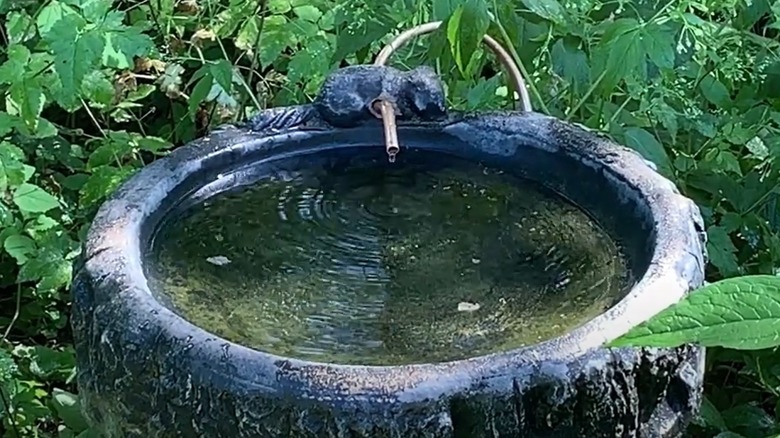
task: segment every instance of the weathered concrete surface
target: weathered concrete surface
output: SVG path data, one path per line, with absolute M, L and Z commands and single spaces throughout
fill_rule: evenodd
M 449 363 L 390 367 L 365 367 L 312 363 L 272 356 L 222 340 L 181 319 L 155 299 L 144 277 L 141 256 L 153 227 L 170 206 L 206 183 L 230 186 L 230 170 L 283 155 L 344 147 L 374 148 L 383 157 L 381 125 L 358 105 L 339 123 L 352 128 L 334 128 L 335 108 L 327 109 L 327 90 L 317 104 L 270 110 L 237 127 L 228 127 L 178 150 L 143 169 L 102 206 L 88 235 L 83 260 L 74 277 L 72 322 L 79 370 L 78 383 L 89 422 L 105 437 L 231 437 L 447 438 L 518 437 L 677 437 L 700 402 L 704 358 L 702 348 L 652 349 L 606 349 L 600 347 L 703 284 L 704 236 L 699 210 L 635 153 L 577 127 L 540 114 L 504 113 L 442 116 L 436 106 L 444 104 L 430 85 L 415 90 L 433 90 L 400 110 L 409 113 L 400 118 L 401 160 L 408 147 L 438 150 L 489 163 L 545 182 L 587 206 L 612 209 L 634 251 L 635 268 L 644 272 L 640 283 L 618 304 L 589 323 L 561 337 L 518 350 Z M 390 88 L 398 102 L 416 100 L 402 97 L 411 88 Z M 364 100 L 374 99 L 373 91 L 363 93 Z

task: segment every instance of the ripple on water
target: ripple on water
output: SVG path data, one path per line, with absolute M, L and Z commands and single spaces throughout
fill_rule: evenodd
M 169 297 L 178 313 L 207 330 L 238 343 L 264 351 L 311 360 L 355 364 L 397 364 L 452 360 L 514 348 L 560 335 L 599 314 L 624 294 L 633 282 L 623 254 L 605 232 L 584 213 L 561 198 L 531 183 L 476 165 L 457 161 L 436 170 L 410 164 L 390 166 L 379 162 L 375 167 L 305 174 L 290 174 L 217 196 L 167 221 L 158 233 L 147 257 L 146 269 L 155 290 Z M 230 261 L 215 265 L 214 256 Z

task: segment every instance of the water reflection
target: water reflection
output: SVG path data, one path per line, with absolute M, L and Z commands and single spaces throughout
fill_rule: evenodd
M 627 290 L 632 280 L 618 246 L 585 214 L 561 198 L 537 186 L 478 165 L 454 160 L 434 169 L 413 163 L 313 172 L 267 180 L 248 189 L 220 195 L 178 217 L 160 230 L 146 264 L 154 288 L 169 296 L 181 315 L 213 333 L 256 349 L 311 360 L 355 364 L 397 364 L 452 360 L 521 346 L 562 334 L 599 314 Z M 214 257 L 225 257 L 230 263 L 213 263 Z

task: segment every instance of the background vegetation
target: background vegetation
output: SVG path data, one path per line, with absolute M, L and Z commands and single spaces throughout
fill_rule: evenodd
M 702 207 L 709 236 L 709 281 L 747 274 L 776 274 L 780 255 L 780 162 L 780 0 L 563 1 L 559 0 L 167 0 L 0 0 L 0 288 L 0 421 L 3 437 L 89 436 L 74 395 L 74 360 L 67 320 L 71 266 L 91 215 L 102 199 L 142 165 L 224 122 L 239 120 L 262 108 L 305 102 L 313 97 L 327 73 L 340 66 L 368 62 L 398 30 L 435 19 L 448 20 L 442 31 L 409 47 L 394 59 L 402 69 L 423 63 L 436 66 L 446 80 L 451 107 L 465 109 L 507 108 L 511 104 L 500 68 L 479 47 L 479 38 L 485 31 L 512 47 L 532 81 L 532 97 L 536 110 L 597 129 L 642 153 Z M 762 438 L 780 435 L 780 354 L 773 350 L 709 350 L 706 400 L 700 421 L 691 430 L 692 436 Z

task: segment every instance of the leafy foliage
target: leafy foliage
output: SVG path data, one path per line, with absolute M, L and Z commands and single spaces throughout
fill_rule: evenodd
M 708 276 L 712 282 L 740 275 L 776 275 L 780 252 L 779 158 L 780 152 L 780 7 L 777 1 L 681 0 L 667 2 L 587 0 L 564 4 L 556 0 L 432 0 L 428 2 L 366 0 L 158 0 L 151 2 L 100 0 L 0 0 L 0 185 L 0 302 L 0 327 L 5 327 L 0 344 L 0 420 L 7 436 L 87 436 L 88 430 L 79 415 L 73 385 L 74 365 L 67 324 L 68 293 L 72 265 L 90 217 L 102 199 L 141 166 L 222 123 L 237 120 L 263 108 L 311 100 L 327 74 L 339 66 L 368 62 L 397 30 L 434 19 L 446 22 L 438 33 L 410 45 L 392 60 L 403 69 L 423 63 L 436 66 L 445 79 L 451 106 L 462 109 L 509 108 L 513 100 L 504 75 L 479 43 L 485 31 L 509 47 L 527 77 L 536 110 L 598 130 L 639 151 L 702 207 L 710 240 Z M 780 363 L 771 349 L 739 352 L 720 348 L 710 351 L 706 409 L 692 434 L 763 437 L 779 433 Z M 735 280 L 701 292 L 699 301 L 718 290 L 742 284 Z M 730 347 L 741 346 L 737 335 L 732 342 L 709 340 Z

